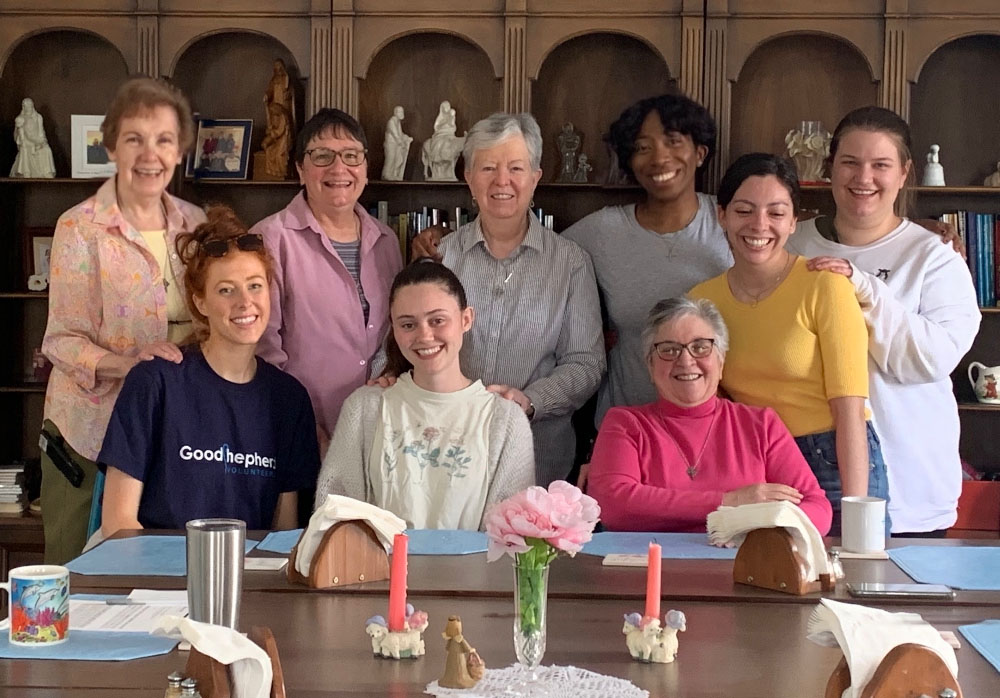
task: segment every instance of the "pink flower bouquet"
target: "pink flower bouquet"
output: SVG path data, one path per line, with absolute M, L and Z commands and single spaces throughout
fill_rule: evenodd
M 531 487 L 497 504 L 487 514 L 485 525 L 488 541 L 487 559 L 494 562 L 505 553 L 516 557 L 517 563 L 523 566 L 544 567 L 562 551 L 574 556 L 590 538 L 600 515 L 600 508 L 595 499 L 583 494 L 581 490 L 565 481 L 554 481 L 547 490 L 538 486 Z
M 547 490 L 535 485 L 497 504 L 487 514 L 485 524 L 488 541 L 487 559 L 492 562 L 507 554 L 515 558 L 515 651 L 519 661 L 533 670 L 541 660 L 545 646 L 545 616 L 548 564 L 562 551 L 574 556 L 590 538 L 600 515 L 600 507 L 594 499 L 583 494 L 580 489 L 564 481 L 554 481 Z

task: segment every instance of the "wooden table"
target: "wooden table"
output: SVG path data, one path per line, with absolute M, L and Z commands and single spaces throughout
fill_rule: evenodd
M 821 696 L 828 676 L 839 659 L 839 651 L 818 646 L 806 640 L 806 624 L 813 607 L 801 604 L 754 604 L 700 601 L 664 605 L 665 610 L 675 606 L 687 613 L 688 631 L 680 635 L 679 659 L 671 665 L 647 665 L 630 660 L 621 631 L 623 614 L 637 607 L 629 601 L 587 600 L 550 600 L 547 649 L 544 663 L 576 666 L 627 679 L 654 695 L 675 698 L 761 698 Z M 425 685 L 439 676 L 444 666 L 444 642 L 439 638 L 448 614 L 461 614 L 466 635 L 491 667 L 507 666 L 515 660 L 512 643 L 513 606 L 509 599 L 423 597 L 416 603 L 430 615 L 430 626 L 424 635 L 428 654 L 419 660 L 394 661 L 374 658 L 362 624 L 373 614 L 386 612 L 383 600 L 372 597 L 310 593 L 245 592 L 240 623 L 244 629 L 256 624 L 267 624 L 274 630 L 282 660 L 289 697 L 350 696 L 422 696 Z M 183 668 L 186 655 L 175 650 L 168 655 L 124 663 L 0 661 L 0 680 L 5 698 L 36 698 L 49 695 L 39 688 L 120 689 L 122 696 L 162 695 L 166 674 Z M 1000 675 L 973 649 L 966 644 L 958 653 L 963 690 L 970 698 L 996 695 Z M 997 608 L 959 606 L 915 609 L 940 630 L 1000 615 Z M 93 692 L 91 698 L 113 694 Z
M 408 560 L 408 592 L 412 597 L 449 596 L 480 598 L 513 597 L 513 575 L 510 557 L 488 564 L 483 553 L 458 556 L 429 556 L 411 555 Z M 819 595 L 796 596 L 732 583 L 732 560 L 686 560 L 664 559 L 662 567 L 662 595 L 665 600 L 718 600 L 753 603 L 789 603 L 814 604 Z M 550 597 L 564 599 L 644 599 L 646 569 L 633 567 L 604 567 L 601 557 L 579 554 L 573 559 L 562 557 L 552 563 L 550 575 Z M 843 560 L 846 578 L 834 591 L 822 595 L 836 600 L 853 601 L 846 591 L 846 582 L 913 583 L 912 579 L 890 560 Z M 184 577 L 112 577 L 72 575 L 71 587 L 117 590 L 137 588 L 182 589 L 187 584 Z M 244 589 L 259 591 L 294 592 L 303 588 L 287 581 L 285 572 L 247 571 L 244 575 Z M 953 605 L 1000 606 L 1000 592 L 958 591 Z M 388 581 L 338 587 L 325 593 L 387 596 Z M 1000 541 L 941 539 L 918 543 L 935 546 L 980 545 L 1000 545 Z M 891 547 L 914 545 L 914 541 L 893 541 Z M 899 605 L 915 602 L 884 600 L 880 604 Z M 131 537 L 138 532 L 125 532 L 121 537 Z M 254 551 L 253 556 L 276 556 Z M 920 604 L 935 605 L 931 600 Z

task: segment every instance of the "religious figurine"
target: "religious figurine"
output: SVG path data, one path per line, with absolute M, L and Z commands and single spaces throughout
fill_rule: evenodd
M 22 109 L 14 123 L 14 138 L 18 152 L 10 172 L 10 177 L 35 178 L 55 178 L 55 170 L 53 156 L 45 134 L 42 116 L 35 110 L 33 100 L 28 97 L 22 100 Z
M 577 153 L 581 144 L 581 135 L 575 131 L 572 123 L 566 122 L 563 126 L 561 131 L 557 137 L 557 143 L 561 158 L 560 172 L 557 178 L 557 182 L 576 182 L 577 168 Z
M 421 159 L 424 170 L 424 178 L 428 181 L 458 181 L 455 172 L 455 166 L 464 146 L 466 136 L 457 137 L 456 132 L 456 113 L 448 101 L 443 101 L 440 106 L 439 111 L 434 123 L 434 134 L 423 143 L 421 150 Z
M 819 121 L 802 121 L 799 128 L 790 130 L 785 138 L 787 154 L 796 164 L 799 180 L 803 182 L 813 182 L 828 181 L 823 176 L 824 164 L 829 155 L 829 148 L 832 137 L 822 126 Z
M 984 180 L 983 185 L 991 187 L 1000 187 L 1000 160 L 997 163 L 997 170 L 990 175 Z
M 686 631 L 686 618 L 683 612 L 671 609 L 664 615 L 665 627 L 661 627 L 658 617 L 642 616 L 636 612 L 624 616 L 625 621 L 622 632 L 626 637 L 626 643 L 631 656 L 636 660 L 647 663 L 672 663 L 676 657 L 679 645 L 676 633 Z
M 438 681 L 438 686 L 446 688 L 464 689 L 473 687 L 482 677 L 485 670 L 485 666 L 478 653 L 465 639 L 462 632 L 462 622 L 459 616 L 451 615 L 448 619 L 447 625 L 442 635 L 446 642 L 446 664 L 444 674 Z
M 366 621 L 366 632 L 371 638 L 373 654 L 377 657 L 398 659 L 405 658 L 416 658 L 425 654 L 425 644 L 421 636 L 422 632 L 428 627 L 428 617 L 426 612 L 414 610 L 412 605 L 406 604 L 406 615 L 403 630 L 399 631 L 390 631 L 387 623 L 384 617 L 380 615 L 373 616 Z
M 577 167 L 572 181 L 578 183 L 588 183 L 589 174 L 593 168 L 588 162 L 587 154 L 579 154 Z
M 396 106 L 387 123 L 384 141 L 384 162 L 382 172 L 382 179 L 388 181 L 403 181 L 404 173 L 408 152 L 413 138 L 402 131 L 401 123 L 405 117 L 403 106 Z
M 265 92 L 264 99 L 266 115 L 266 125 L 265 136 L 261 143 L 262 150 L 254 154 L 253 180 L 283 180 L 287 178 L 290 152 L 295 131 L 294 112 L 294 96 L 289 77 L 284 62 L 280 59 L 275 59 L 273 73 Z
M 940 146 L 935 144 L 930 146 L 930 152 L 926 155 L 927 162 L 923 175 L 922 186 L 945 186 L 945 182 L 943 166 L 939 163 L 939 156 Z

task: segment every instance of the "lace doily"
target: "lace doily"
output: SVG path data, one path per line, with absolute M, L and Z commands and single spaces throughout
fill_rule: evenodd
M 530 683 L 524 683 L 532 672 L 523 666 L 516 664 L 503 669 L 487 669 L 482 679 L 472 689 L 454 689 L 440 687 L 436 680 L 427 686 L 425 693 L 435 696 L 459 696 L 463 698 L 498 698 L 511 695 L 509 688 L 513 686 L 517 688 L 517 694 L 526 698 L 550 698 L 558 696 L 572 696 L 576 698 L 648 698 L 648 692 L 623 679 L 608 676 L 571 666 L 561 666 L 537 667 L 537 679 Z

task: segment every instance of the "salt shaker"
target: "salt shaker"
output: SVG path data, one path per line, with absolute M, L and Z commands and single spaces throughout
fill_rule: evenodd
M 187 678 L 180 684 L 181 688 L 180 696 L 184 698 L 201 698 L 201 694 L 197 691 L 197 683 L 195 679 L 191 678 Z
M 832 548 L 829 552 L 829 560 L 832 576 L 834 581 L 843 579 L 845 575 L 842 563 L 840 557 L 840 551 Z
M 182 694 L 181 684 L 183 680 L 183 676 L 177 672 L 172 672 L 167 678 L 168 684 L 163 698 L 179 698 Z

